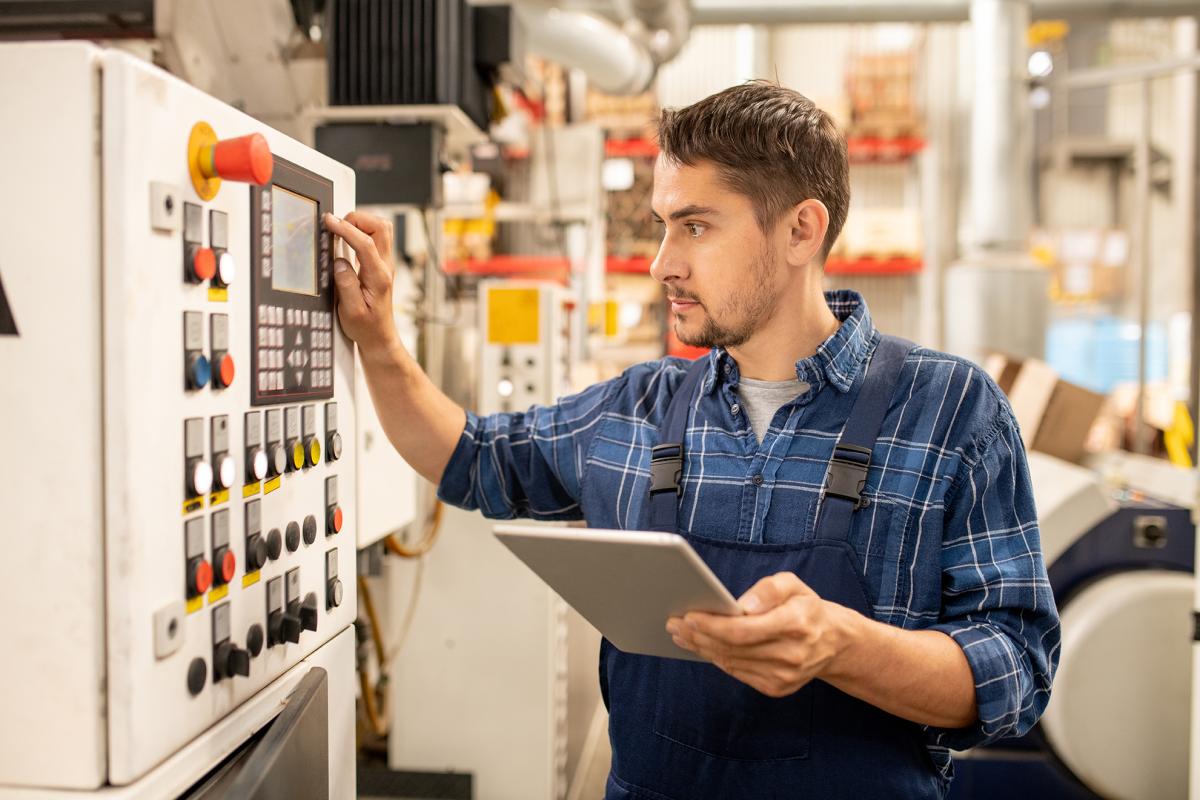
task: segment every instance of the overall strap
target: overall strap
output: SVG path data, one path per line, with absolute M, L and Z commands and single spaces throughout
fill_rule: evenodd
M 907 356 L 916 345 L 905 340 L 884 335 L 874 350 L 853 406 L 831 460 L 826 480 L 824 498 L 817 521 L 816 539 L 845 539 L 849 534 L 852 515 L 862 504 L 861 494 L 866 482 L 873 448 L 881 429 L 883 420 L 895 391 L 900 373 Z
M 659 428 L 658 445 L 652 448 L 650 502 L 650 530 L 673 533 L 677 532 L 677 519 L 683 459 L 683 447 L 689 408 L 709 364 L 708 357 L 701 357 L 688 368 L 684 378 L 671 397 L 668 408 Z

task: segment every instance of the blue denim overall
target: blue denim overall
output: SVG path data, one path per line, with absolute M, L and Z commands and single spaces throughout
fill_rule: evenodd
M 604 639 L 600 656 L 601 691 L 609 709 L 613 762 L 606 789 L 606 800 L 641 798 L 652 800 L 821 799 L 942 798 L 947 787 L 929 759 L 920 727 L 852 697 L 817 679 L 786 698 L 769 698 L 707 663 L 623 653 Z M 873 616 L 858 566 L 862 562 L 848 542 L 852 514 L 857 508 L 875 442 L 911 343 L 883 336 L 858 384 L 855 404 L 834 453 L 814 537 L 798 544 L 747 544 L 682 534 L 736 598 L 763 577 L 783 571 L 793 572 L 823 598 Z M 673 396 L 653 452 L 650 509 L 652 531 L 675 532 L 687 414 L 709 360 L 701 359 L 693 366 Z

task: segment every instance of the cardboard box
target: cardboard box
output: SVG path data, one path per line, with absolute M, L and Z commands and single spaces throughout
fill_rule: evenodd
M 1090 452 L 1088 445 L 1091 432 L 1107 401 L 1107 397 L 1061 379 L 1047 363 L 1034 359 L 1016 359 L 994 354 L 986 360 L 985 369 L 1007 395 L 1020 428 L 1026 448 L 1047 454 L 1068 461 L 1078 463 Z

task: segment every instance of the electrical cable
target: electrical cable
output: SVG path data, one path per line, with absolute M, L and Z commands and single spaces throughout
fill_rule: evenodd
M 444 511 L 444 504 L 440 501 L 436 501 L 426 525 L 426 529 L 417 544 L 410 547 L 398 541 L 393 533 L 383 540 L 387 551 L 403 558 L 419 558 L 429 552 L 435 543 L 440 532 L 441 523 Z
M 390 729 L 390 709 L 389 696 L 386 690 L 387 678 L 387 663 L 385 659 L 385 650 L 378 617 L 368 584 L 364 576 L 358 575 L 359 597 L 366 612 L 367 622 L 379 672 L 379 677 L 376 683 L 372 685 L 364 664 L 360 665 L 359 672 L 360 686 L 363 704 L 370 730 L 378 737 L 386 737 Z

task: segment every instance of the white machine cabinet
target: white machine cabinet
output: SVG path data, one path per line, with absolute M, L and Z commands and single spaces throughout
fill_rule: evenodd
M 356 549 L 354 351 L 337 327 L 331 277 L 333 244 L 319 222 L 324 210 L 343 215 L 354 206 L 353 171 L 134 57 L 80 43 L 25 43 L 0 46 L 0 175 L 0 280 L 13 319 L 0 334 L 0 396 L 6 456 L 0 469 L 0 498 L 6 510 L 0 574 L 5 656 L 0 661 L 0 795 L 100 789 L 130 796 L 166 796 L 200 777 L 270 720 L 308 665 L 320 664 L 329 675 L 329 794 L 353 796 L 353 634 Z

